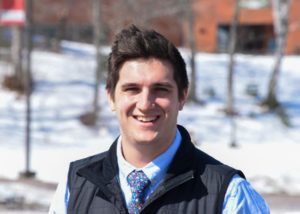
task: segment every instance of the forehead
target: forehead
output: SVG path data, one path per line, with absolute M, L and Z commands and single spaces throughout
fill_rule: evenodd
M 156 81 L 163 80 L 174 81 L 173 74 L 174 73 L 173 68 L 170 62 L 166 60 L 164 60 L 153 58 L 146 59 L 142 58 L 137 58 L 139 59 L 134 59 L 126 61 L 121 67 L 120 69 L 119 76 L 119 82 L 127 81 L 144 80 L 151 80 L 153 81 L 158 80 Z

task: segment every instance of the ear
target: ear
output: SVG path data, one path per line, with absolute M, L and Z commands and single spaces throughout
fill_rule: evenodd
M 184 89 L 183 93 L 183 97 L 179 100 L 179 110 L 182 110 L 187 100 L 188 94 L 188 89 Z
M 115 102 L 112 94 L 110 90 L 106 89 L 106 94 L 108 101 L 108 102 L 110 106 L 111 111 L 115 111 Z

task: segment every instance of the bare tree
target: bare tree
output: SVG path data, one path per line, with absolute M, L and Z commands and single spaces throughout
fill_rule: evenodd
M 193 4 L 193 0 L 186 0 L 185 4 L 186 6 L 185 11 L 184 9 L 187 18 L 188 26 L 188 41 L 191 55 L 190 56 L 190 66 L 191 70 L 190 79 L 190 84 L 189 99 L 195 102 L 200 103 L 201 103 L 199 98 L 197 96 L 197 81 L 196 66 L 195 61 L 196 49 L 195 45 L 194 26 L 194 17 Z
M 92 107 L 92 111 L 84 114 L 80 116 L 81 121 L 86 125 L 91 125 L 91 126 L 95 125 L 97 121 L 100 108 L 99 105 L 99 87 L 101 76 L 101 57 L 100 50 L 101 28 L 101 16 L 100 11 L 101 1 L 99 0 L 92 0 L 92 4 L 93 24 L 93 29 L 94 33 L 93 38 L 94 36 L 95 56 L 96 65 L 95 70 L 95 77 L 94 94 Z
M 4 86 L 5 87 L 9 89 L 17 92 L 23 94 L 25 89 L 24 82 L 24 76 L 22 70 L 22 58 L 23 40 L 22 35 L 23 37 L 23 27 L 19 25 L 12 25 L 11 28 L 12 35 L 11 48 L 11 58 L 13 70 L 13 74 L 5 75 L 3 84 Z
M 233 106 L 234 102 L 234 94 L 233 85 L 234 69 L 235 61 L 234 59 L 236 50 L 237 36 L 237 32 L 239 19 L 240 9 L 240 5 L 239 7 L 240 0 L 236 0 L 234 11 L 231 24 L 229 39 L 229 48 L 228 46 L 229 60 L 228 72 L 227 83 L 227 99 L 225 111 L 230 115 L 233 115 L 235 111 Z
M 67 0 L 67 2 L 59 8 L 58 16 L 58 20 L 56 30 L 55 36 L 53 42 L 53 49 L 56 51 L 60 51 L 60 46 L 61 40 L 65 39 L 64 38 L 67 24 L 69 15 L 71 10 L 72 5 L 72 1 L 71 0 Z
M 101 63 L 100 46 L 101 32 L 101 28 L 100 4 L 100 0 L 93 0 L 93 16 L 94 36 L 94 43 L 96 51 L 96 59 L 95 78 L 96 82 L 95 80 L 94 96 L 93 107 L 93 111 L 95 118 L 96 120 L 98 116 L 99 107 L 98 103 L 99 99 L 99 86 L 101 74 Z
M 290 5 L 290 0 L 272 0 L 273 10 L 273 18 L 276 40 L 275 61 L 268 88 L 268 93 L 266 97 L 263 102 L 263 105 L 267 106 L 270 109 L 274 109 L 279 106 L 279 102 L 277 97 L 278 83 L 280 71 L 280 68 L 284 54 L 284 49 L 285 49 L 288 30 L 289 29 L 288 24 L 289 9 Z
M 32 119 L 31 114 L 32 109 L 31 108 L 31 100 L 33 80 L 32 79 L 31 63 L 32 41 L 33 20 L 32 13 L 32 0 L 26 0 L 26 14 L 25 37 L 25 54 L 26 52 L 25 59 L 25 64 L 24 69 L 25 73 L 24 78 L 25 82 L 26 100 L 26 119 L 25 142 L 25 171 L 21 173 L 21 176 L 26 177 L 33 177 L 35 176 L 35 172 L 31 171 L 30 167 L 31 149 L 31 123 Z
M 229 39 L 229 46 L 228 48 L 229 58 L 227 86 L 227 101 L 225 111 L 230 117 L 230 127 L 231 131 L 230 138 L 230 146 L 233 147 L 237 147 L 236 136 L 236 122 L 234 118 L 235 114 L 234 103 L 234 96 L 233 83 L 235 59 L 236 48 L 237 38 L 237 33 L 239 21 L 240 7 L 240 0 L 236 0 L 234 7 L 233 15 L 231 25 Z
M 22 68 L 22 46 L 23 48 L 22 39 L 22 27 L 18 26 L 13 26 L 12 29 L 12 45 L 11 49 L 13 66 L 14 66 L 14 72 L 20 81 L 21 80 L 23 79 Z
M 20 93 L 24 93 L 25 88 L 24 81 L 24 77 L 22 67 L 22 48 L 23 50 L 22 35 L 23 35 L 22 28 L 21 26 L 12 26 L 12 34 L 11 53 L 11 57 L 13 69 L 13 73 L 5 76 L 3 84 L 4 84 L 4 87 L 8 88 L 8 89 L 16 91 Z

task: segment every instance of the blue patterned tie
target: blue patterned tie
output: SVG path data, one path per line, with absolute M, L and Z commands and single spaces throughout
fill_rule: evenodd
M 127 179 L 128 183 L 130 186 L 132 194 L 132 197 L 128 207 L 128 210 L 130 214 L 138 214 L 140 211 L 145 201 L 145 193 L 144 191 L 146 188 L 150 183 L 150 181 L 144 173 L 143 171 L 138 171 L 134 170 L 128 175 Z

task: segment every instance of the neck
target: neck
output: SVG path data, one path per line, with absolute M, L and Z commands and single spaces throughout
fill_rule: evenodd
M 139 145 L 135 145 L 129 144 L 123 141 L 123 138 L 122 140 L 122 152 L 124 159 L 132 165 L 138 168 L 141 168 L 145 166 L 167 150 L 172 143 L 173 139 L 167 144 L 161 145 L 162 144 L 154 145 L 145 144 Z

